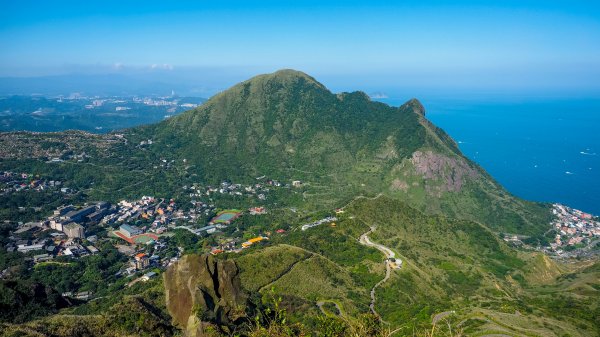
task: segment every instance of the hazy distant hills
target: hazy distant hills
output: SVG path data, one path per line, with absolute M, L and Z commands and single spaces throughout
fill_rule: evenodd
M 116 96 L 98 96 L 88 97 L 76 94 L 64 97 L 28 96 L 12 96 L 0 97 L 0 131 L 21 131 L 52 132 L 68 130 L 81 130 L 90 132 L 101 133 L 146 124 L 155 123 L 182 112 L 202 103 L 205 99 L 194 97 L 184 97 L 128 96 L 122 97 Z
M 159 81 L 134 81 L 130 76 L 117 74 L 107 74 L 105 75 L 60 75 L 37 77 L 6 77 L 0 78 L 0 95 L 24 95 L 35 94 L 51 96 L 64 95 L 68 95 L 72 93 L 80 93 L 86 95 L 94 95 L 109 96 L 116 95 L 120 96 L 131 95 L 137 95 L 141 93 L 161 95 L 168 95 L 171 91 L 175 89 L 172 83 L 166 83 Z
M 90 69 L 84 69 L 80 72 L 54 75 L 27 77 L 0 77 L 0 96 L 15 95 L 30 95 L 34 94 L 49 96 L 67 95 L 77 93 L 87 96 L 120 96 L 149 95 L 164 96 L 169 95 L 172 91 L 181 96 L 208 97 L 230 83 L 235 83 L 245 76 L 226 69 L 180 68 L 168 70 L 160 69 L 134 69 L 126 67 L 122 69 L 111 68 Z M 241 71 L 243 75 L 246 71 Z

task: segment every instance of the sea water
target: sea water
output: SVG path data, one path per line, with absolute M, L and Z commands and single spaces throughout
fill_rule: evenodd
M 478 98 L 458 99 L 425 98 L 421 100 L 425 107 L 427 118 L 450 134 L 458 143 L 463 153 L 481 166 L 512 193 L 528 200 L 562 203 L 600 216 L 600 99 L 497 98 L 493 99 Z M 407 100 L 390 98 L 377 100 L 396 106 Z

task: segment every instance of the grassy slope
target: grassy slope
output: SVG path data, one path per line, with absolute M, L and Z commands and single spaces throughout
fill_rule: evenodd
M 514 328 L 511 333 L 541 335 L 561 335 L 566 332 L 575 335 L 598 335 L 598 321 L 593 317 L 598 311 L 598 279 L 593 281 L 590 274 L 598 276 L 597 271 L 580 272 L 571 276 L 584 284 L 585 292 L 575 291 L 572 285 L 555 282 L 555 277 L 563 274 L 560 267 L 540 255 L 518 252 L 505 245 L 496 235 L 483 226 L 476 223 L 426 215 L 388 198 L 379 198 L 375 200 L 362 199 L 351 206 L 351 212 L 361 220 L 378 226 L 372 237 L 376 241 L 396 249 L 405 259 L 405 268 L 393 276 L 391 280 L 381 291 L 380 311 L 386 320 L 403 323 L 416 319 L 428 319 L 430 314 L 447 310 L 456 310 L 461 318 L 485 317 L 485 323 L 478 327 L 479 321 L 473 320 L 464 325 L 464 329 L 510 331 L 506 326 Z M 554 284 L 546 295 L 539 291 L 539 287 L 545 284 Z M 556 310 L 560 301 L 568 304 L 566 310 Z M 562 291 L 563 301 L 552 297 L 550 293 L 557 294 Z
M 382 255 L 376 250 L 359 245 L 356 239 L 372 225 L 378 226 L 370 238 L 395 250 L 405 263 L 403 269 L 393 272 L 390 280 L 377 290 L 376 309 L 392 328 L 405 327 L 402 331 L 410 335 L 414 326 L 427 326 L 434 314 L 449 310 L 457 311 L 450 319 L 454 327 L 474 336 L 497 333 L 512 336 L 593 336 L 599 333 L 597 298 L 600 290 L 598 265 L 571 266 L 559 264 L 538 253 L 519 252 L 505 245 L 496 234 L 478 223 L 437 216 L 429 216 L 390 198 L 381 197 L 372 199 L 361 198 L 350 204 L 335 228 L 325 225 L 305 231 L 292 231 L 285 238 L 275 239 L 277 245 L 252 252 L 237 259 L 242 269 L 243 283 L 254 289 L 270 290 L 272 286 L 278 293 L 285 295 L 298 319 L 303 320 L 316 313 L 316 303 L 323 300 L 337 303 L 345 314 L 355 315 L 359 312 L 367 312 L 368 292 L 384 275 Z M 296 247 L 277 242 L 293 243 Z
M 265 295 L 272 290 L 284 296 L 284 303 L 297 319 L 306 321 L 307 316 L 313 316 L 319 313 L 316 303 L 320 301 L 337 303 L 344 316 L 351 319 L 361 312 L 368 312 L 369 294 L 370 288 L 383 277 L 384 273 L 381 254 L 377 250 L 360 245 L 357 238 L 367 227 L 351 219 L 346 218 L 337 223 L 335 228 L 325 225 L 306 231 L 294 230 L 283 236 L 272 238 L 272 246 L 265 248 L 258 248 L 237 258 L 236 261 L 240 267 L 243 286 L 251 290 L 259 290 Z
M 350 204 L 335 228 L 325 225 L 305 231 L 293 231 L 283 238 L 275 239 L 274 246 L 254 251 L 238 259 L 245 286 L 266 291 L 272 289 L 299 305 L 291 307 L 296 316 L 303 319 L 316 313 L 316 302 L 324 300 L 340 304 L 343 314 L 367 312 L 368 290 L 384 276 L 382 256 L 378 251 L 359 245 L 356 239 L 372 225 L 377 225 L 376 231 L 370 235 L 373 240 L 394 249 L 404 261 L 404 268 L 392 273 L 390 280 L 377 290 L 376 309 L 393 328 L 405 327 L 404 333 L 410 333 L 414 326 L 427 326 L 435 313 L 451 310 L 458 312 L 450 318 L 456 329 L 461 321 L 460 328 L 470 335 L 498 333 L 514 336 L 528 335 L 533 336 L 594 336 L 599 334 L 597 315 L 600 309 L 597 300 L 600 290 L 598 265 L 561 265 L 538 253 L 520 252 L 508 246 L 486 227 L 474 222 L 427 215 L 393 199 L 381 197 L 373 199 L 360 198 Z
M 461 321 L 460 328 L 470 335 L 500 333 L 512 336 L 528 335 L 533 336 L 598 336 L 597 323 L 594 316 L 598 311 L 598 266 L 587 266 L 574 270 L 570 266 L 559 265 L 540 254 L 521 252 L 507 246 L 492 232 L 484 226 L 473 222 L 426 215 L 386 196 L 373 199 L 360 198 L 351 204 L 335 227 L 324 225 L 305 231 L 292 231 L 285 237 L 274 239 L 273 246 L 253 251 L 238 258 L 244 286 L 266 292 L 273 289 L 291 303 L 289 307 L 297 319 L 306 321 L 307 317 L 317 314 L 316 302 L 321 301 L 338 304 L 342 309 L 342 314 L 351 316 L 368 311 L 369 291 L 384 275 L 381 252 L 358 244 L 357 238 L 369 229 L 367 225 L 377 225 L 377 230 L 370 235 L 374 241 L 392 248 L 405 260 L 403 269 L 393 272 L 390 280 L 377 290 L 376 309 L 392 328 L 405 327 L 404 332 L 410 334 L 413 327 L 426 327 L 435 313 L 451 310 L 458 312 L 450 318 L 456 329 Z

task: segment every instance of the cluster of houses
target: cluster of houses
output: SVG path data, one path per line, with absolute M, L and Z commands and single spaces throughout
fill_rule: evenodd
M 258 183 L 251 185 L 246 185 L 224 181 L 218 186 L 201 186 L 197 184 L 190 186 L 184 186 L 183 188 L 190 191 L 189 196 L 192 198 L 202 198 L 217 195 L 244 196 L 256 197 L 260 200 L 266 200 L 267 195 L 270 191 L 268 186 L 282 186 L 279 182 L 270 181 L 271 185 Z
M 156 240 L 158 235 L 162 235 L 169 230 L 178 228 L 185 229 L 197 235 L 213 234 L 219 227 L 219 225 L 211 224 L 198 228 L 198 221 L 201 217 L 208 218 L 214 213 L 215 206 L 201 201 L 192 200 L 192 206 L 188 211 L 184 211 L 178 208 L 174 200 L 157 199 L 147 196 L 145 196 L 140 199 L 135 201 L 120 201 L 118 210 L 114 215 L 107 217 L 104 221 L 109 224 L 121 224 L 118 230 L 112 233 L 131 243 L 135 243 L 130 239 L 140 236 L 146 236 L 152 239 Z M 138 227 L 129 224 L 141 219 L 148 224 Z M 185 222 L 190 225 L 184 225 Z
M 134 201 L 129 201 L 123 200 L 119 202 L 117 212 L 112 216 L 107 217 L 103 221 L 107 224 L 125 224 L 139 220 L 144 220 L 151 224 L 142 229 L 127 225 L 126 227 L 121 228 L 124 234 L 133 234 L 128 237 L 141 234 L 138 230 L 144 232 L 148 231 L 152 233 L 161 234 L 167 231 L 169 224 L 173 221 L 184 216 L 183 211 L 178 210 L 174 200 L 157 199 L 150 196 L 143 196 L 142 198 Z
M 301 230 L 304 231 L 310 228 L 314 227 L 327 223 L 333 223 L 338 220 L 337 217 L 333 216 L 329 216 L 329 217 L 324 218 L 311 223 L 305 224 L 301 226 Z
M 127 97 L 120 97 L 116 98 L 112 97 L 99 98 L 95 97 L 78 97 L 77 100 L 87 100 L 89 104 L 84 105 L 85 109 L 91 110 L 100 108 L 104 110 L 113 109 L 116 111 L 123 111 L 130 110 L 135 107 L 136 104 L 140 104 L 148 106 L 161 107 L 166 108 L 166 112 L 171 113 L 197 107 L 198 103 L 181 103 L 177 97 L 167 96 L 169 97 L 135 97 L 131 98 Z M 61 98 L 58 102 L 62 102 L 66 98 Z
M 240 210 L 226 210 L 215 214 L 215 202 L 222 196 L 242 196 L 265 200 L 271 188 L 297 186 L 302 183 L 285 184 L 262 177 L 259 183 L 247 185 L 237 184 L 225 181 L 216 187 L 195 185 L 185 188 L 191 198 L 191 207 L 187 210 L 179 209 L 174 200 L 155 198 L 151 196 L 145 196 L 133 201 L 123 200 L 116 204 L 100 201 L 77 206 L 71 205 L 63 205 L 54 210 L 50 216 L 38 222 L 20 223 L 11 235 L 5 249 L 27 254 L 27 259 L 35 264 L 44 263 L 63 263 L 62 259 L 58 261 L 51 261 L 60 256 L 78 258 L 99 253 L 98 242 L 113 238 L 123 239 L 119 241 L 113 241 L 115 247 L 122 253 L 129 257 L 129 263 L 117 274 L 128 277 L 138 275 L 134 282 L 149 280 L 156 275 L 156 268 L 164 268 L 178 260 L 183 252 L 181 247 L 173 257 L 173 247 L 164 238 L 172 229 L 183 228 L 199 236 L 208 236 L 226 228 L 244 212 Z M 269 239 L 271 233 L 267 232 L 247 240 L 221 235 L 215 238 L 218 243 L 210 248 L 212 254 L 227 252 L 239 252 Z M 34 179 L 29 175 L 4 172 L 0 178 L 0 182 L 24 181 L 30 189 L 48 185 L 61 186 L 60 182 Z M 260 206 L 247 208 L 246 214 L 261 215 L 267 213 L 267 208 Z M 90 299 L 93 294 L 86 292 L 63 294 L 67 297 L 82 299 Z M 313 226 L 338 220 L 334 217 L 329 217 L 308 225 Z M 89 234 L 102 233 L 108 229 L 108 238 Z M 286 230 L 278 229 L 277 234 L 284 234 Z
M 591 214 L 559 204 L 554 204 L 552 209 L 555 219 L 552 224 L 557 232 L 555 240 L 551 245 L 551 249 L 559 253 L 561 249 L 567 246 L 572 246 L 580 244 L 588 244 L 597 241 L 600 237 L 600 221 L 594 218 Z
M 224 252 L 233 253 L 239 253 L 243 250 L 251 247 L 261 242 L 268 241 L 271 234 L 271 232 L 266 232 L 262 235 L 260 235 L 240 243 L 241 240 L 235 239 L 224 238 L 217 246 L 211 247 L 211 254 L 217 255 Z M 279 234 L 285 233 L 285 230 L 281 229 L 276 232 Z
M 262 215 L 267 213 L 266 208 L 264 207 L 252 207 L 248 209 L 249 214 L 252 215 Z
M 83 246 L 79 243 L 86 237 L 85 229 L 88 225 L 97 223 L 104 215 L 109 213 L 113 210 L 107 202 L 100 202 L 77 208 L 72 205 L 62 206 L 55 210 L 52 215 L 43 221 L 22 223 L 9 235 L 9 242 L 6 246 L 7 251 L 16 251 L 24 253 L 35 252 L 41 253 L 34 257 L 34 262 L 43 262 L 51 259 L 56 256 L 66 256 L 79 257 L 97 253 L 97 248 L 92 245 Z M 93 242 L 97 239 L 93 236 L 88 238 L 88 242 Z M 43 233 L 48 230 L 52 231 L 48 236 Z M 30 239 L 22 239 L 26 236 Z
M 83 162 L 85 158 L 90 158 L 90 156 L 86 153 L 84 152 L 80 154 L 72 154 L 57 156 L 52 157 L 48 158 L 47 162 L 50 163 L 60 163 L 66 160 L 70 160 L 78 162 Z
M 37 191 L 42 191 L 50 189 L 56 189 L 60 188 L 64 191 L 68 191 L 68 188 L 61 188 L 62 182 L 57 180 L 53 180 L 41 179 L 29 173 L 20 173 L 5 171 L 0 174 L 0 181 L 1 185 L 0 192 L 6 194 L 13 192 L 28 191 L 26 190 Z
M 56 161 L 68 160 L 73 161 L 81 161 L 85 158 L 90 157 L 84 152 L 80 152 L 82 148 L 86 148 L 90 147 L 100 152 L 108 151 L 112 144 L 125 142 L 123 135 L 115 134 L 90 135 L 82 131 L 74 131 L 66 133 L 4 133 L 0 134 L 0 157 L 6 160 L 19 159 L 41 159 L 52 163 L 53 159 L 57 159 Z
M 120 249 L 125 247 L 121 245 L 116 245 L 120 252 L 129 257 L 129 261 L 127 265 L 117 273 L 117 276 L 131 277 L 135 275 L 140 275 L 140 273 L 145 273 L 139 278 L 132 282 L 133 283 L 140 281 L 146 281 L 157 275 L 155 271 L 157 268 L 161 269 L 166 267 L 175 262 L 180 258 L 182 251 L 178 250 L 177 255 L 173 257 L 169 257 L 164 254 L 167 244 L 163 239 L 157 238 L 152 245 L 135 245 L 127 246 L 126 249 Z
M 69 238 L 63 233 L 54 232 L 47 236 L 37 235 L 50 228 L 39 223 L 30 223 L 26 224 L 9 236 L 9 242 L 5 247 L 8 252 L 16 251 L 27 254 L 32 252 L 31 260 L 36 264 L 50 261 L 59 256 L 67 256 L 77 258 L 98 253 L 100 251 L 90 242 L 86 245 L 82 244 L 82 241 Z M 26 231 L 31 232 L 32 236 L 38 237 L 31 239 L 21 239 L 18 235 Z

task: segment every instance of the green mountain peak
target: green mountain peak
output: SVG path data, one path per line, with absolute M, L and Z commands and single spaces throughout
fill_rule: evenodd
M 273 89 L 280 88 L 299 90 L 317 89 L 325 91 L 329 93 L 329 91 L 325 86 L 309 75 L 303 72 L 291 69 L 282 69 L 275 72 L 255 76 L 237 85 L 239 86 L 261 87 L 264 89 Z
M 401 106 L 401 109 L 410 109 L 415 113 L 424 116 L 425 114 L 425 109 L 421 102 L 417 99 L 416 98 L 412 98 Z
M 426 118 L 424 105 L 414 98 L 397 108 L 372 100 L 363 92 L 355 92 L 334 94 L 312 77 L 300 71 L 286 69 L 269 74 L 258 75 L 216 95 L 199 107 L 155 125 L 133 129 L 134 133 L 142 132 L 144 139 L 153 139 L 156 156 L 163 156 L 166 150 L 177 160 L 186 159 L 205 181 L 216 182 L 229 179 L 245 180 L 265 175 L 282 180 L 304 180 L 328 187 L 332 194 L 322 193 L 323 198 L 305 199 L 309 203 L 314 202 L 316 207 L 340 207 L 340 201 L 357 194 L 386 193 L 405 201 L 416 208 L 432 213 L 442 213 L 485 223 L 493 228 L 509 232 L 534 232 L 547 224 L 545 216 L 530 216 L 526 214 L 546 214 L 546 209 L 520 200 L 510 195 L 483 170 L 464 156 L 452 138 Z M 499 204 L 494 208 L 485 207 L 488 203 Z

